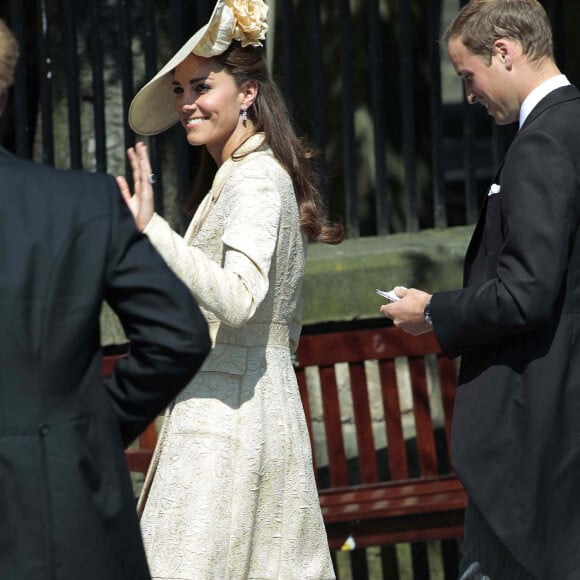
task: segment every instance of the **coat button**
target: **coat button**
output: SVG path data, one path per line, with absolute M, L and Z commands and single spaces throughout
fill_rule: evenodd
M 40 424 L 38 428 L 38 431 L 40 435 L 44 437 L 44 436 L 48 435 L 49 430 L 49 426 L 45 424 Z

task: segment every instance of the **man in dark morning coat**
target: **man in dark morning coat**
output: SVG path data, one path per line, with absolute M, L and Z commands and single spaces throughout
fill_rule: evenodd
M 210 341 L 206 322 L 188 289 L 176 278 L 143 235 L 138 233 L 113 176 L 58 170 L 16 158 L 0 146 L 0 579 L 5 580 L 142 580 L 150 578 L 140 535 L 133 492 L 123 450 L 192 378 L 209 351 Z M 131 342 L 129 357 L 118 364 L 107 383 L 101 379 L 99 316 L 105 298 L 118 315 Z M 0 19 L 0 103 L 4 104 L 17 56 L 17 42 Z
M 453 66 L 464 82 L 468 102 L 483 104 L 498 124 L 519 122 L 519 128 L 486 198 L 465 259 L 464 289 L 430 294 L 415 289 L 395 288 L 402 300 L 381 306 L 381 312 L 406 331 L 419 334 L 433 330 L 444 353 L 462 357 L 452 431 L 453 464 L 468 493 L 461 575 L 465 578 L 568 580 L 580 578 L 580 235 L 580 93 L 558 69 L 554 61 L 550 25 L 543 7 L 535 0 L 472 0 L 455 18 L 444 37 Z

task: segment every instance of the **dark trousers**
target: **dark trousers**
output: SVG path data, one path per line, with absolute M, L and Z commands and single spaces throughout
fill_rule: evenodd
M 460 564 L 459 573 L 459 580 L 534 580 L 533 576 L 523 568 L 519 562 L 515 559 L 488 525 L 483 517 L 472 502 L 468 502 L 465 515 L 464 537 L 463 544 L 463 556 Z

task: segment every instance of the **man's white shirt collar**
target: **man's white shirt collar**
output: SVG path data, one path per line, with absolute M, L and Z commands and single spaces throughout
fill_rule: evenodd
M 571 84 L 570 82 L 564 74 L 559 74 L 545 81 L 533 90 L 525 99 L 520 109 L 519 120 L 519 127 L 521 128 L 528 116 L 537 104 L 546 96 L 553 91 L 557 89 Z

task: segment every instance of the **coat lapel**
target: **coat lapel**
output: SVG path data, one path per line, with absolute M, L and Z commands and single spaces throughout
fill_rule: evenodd
M 520 132 L 524 130 L 541 115 L 552 107 L 568 101 L 580 99 L 580 93 L 574 85 L 569 85 L 557 89 L 551 92 L 536 105 L 529 114 L 520 130 Z
M 477 223 L 467 249 L 464 264 L 463 286 L 467 286 L 470 277 L 472 265 L 473 265 L 479 252 L 482 242 L 483 236 L 485 229 L 486 216 L 489 197 L 487 194 L 483 200 Z M 500 184 L 500 177 L 503 166 L 503 160 L 492 183 L 496 184 Z

